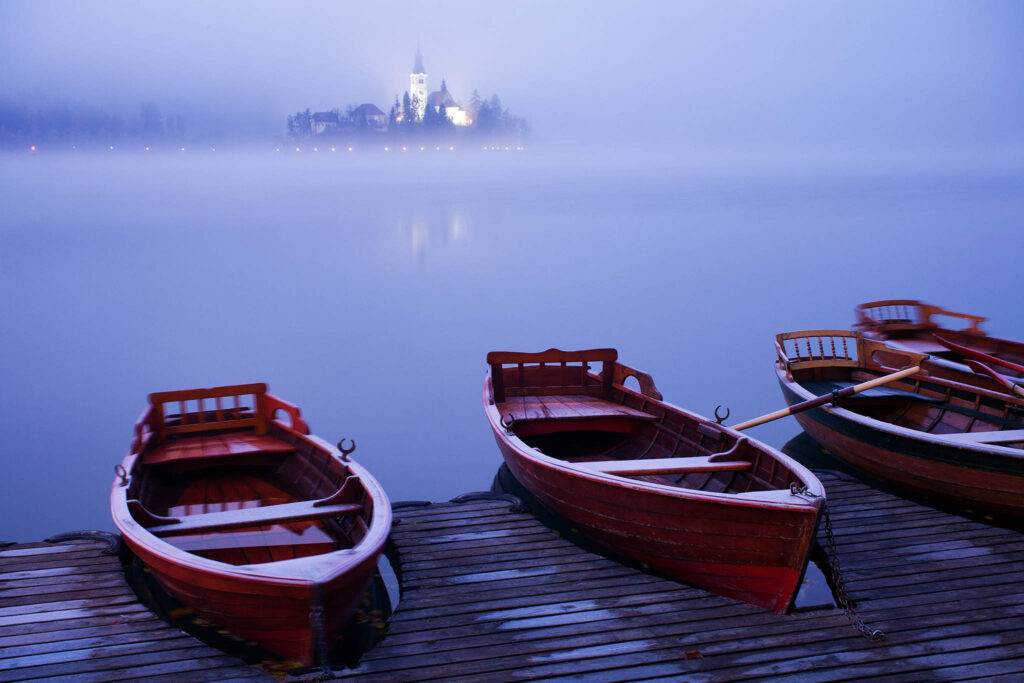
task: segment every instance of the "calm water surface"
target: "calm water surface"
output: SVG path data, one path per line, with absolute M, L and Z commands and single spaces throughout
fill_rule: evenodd
M 782 406 L 771 366 L 773 334 L 791 329 L 848 327 L 858 301 L 907 297 L 990 316 L 992 333 L 1024 339 L 1024 310 L 1020 307 L 1024 224 L 1024 172 L 943 169 L 869 171 L 694 168 L 647 160 L 553 158 L 527 152 L 516 155 L 456 155 L 426 158 L 248 155 L 0 157 L 0 540 L 31 540 L 78 528 L 113 529 L 107 508 L 114 467 L 127 449 L 132 425 L 152 391 L 266 380 L 274 393 L 300 405 L 314 432 L 327 439 L 355 438 L 357 458 L 374 472 L 394 500 L 441 499 L 488 487 L 501 460 L 483 415 L 480 398 L 487 351 L 617 346 L 622 361 L 652 373 L 667 400 L 709 416 L 719 402 L 732 409 L 732 423 Z M 779 448 L 800 429 L 785 420 L 750 432 Z

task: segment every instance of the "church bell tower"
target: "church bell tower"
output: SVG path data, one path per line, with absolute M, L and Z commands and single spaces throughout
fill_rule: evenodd
M 427 74 L 423 66 L 422 57 L 419 47 L 417 47 L 415 62 L 412 73 L 410 75 L 410 86 L 409 91 L 410 97 L 414 99 L 418 118 L 423 118 L 427 102 L 427 84 L 426 86 Z

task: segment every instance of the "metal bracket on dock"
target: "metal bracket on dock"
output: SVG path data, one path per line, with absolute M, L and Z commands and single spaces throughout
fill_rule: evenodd
M 101 552 L 107 555 L 120 555 L 124 547 L 121 535 L 105 531 L 95 530 L 81 530 L 58 534 L 47 538 L 46 537 L 45 542 L 50 543 L 57 543 L 70 540 L 91 540 L 104 542 L 108 545 Z

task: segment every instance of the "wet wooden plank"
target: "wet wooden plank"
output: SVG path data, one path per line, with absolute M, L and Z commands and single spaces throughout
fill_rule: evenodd
M 163 676 L 181 680 L 271 680 L 270 676 L 198 641 L 157 618 L 141 604 L 125 580 L 119 559 L 102 553 L 105 541 L 75 541 L 54 544 L 36 543 L 15 545 L 0 551 L 0 681 L 43 680 L 134 680 Z
M 509 681 L 543 677 L 600 681 L 705 679 L 842 680 L 887 675 L 896 680 L 994 678 L 1024 671 L 1024 538 L 1021 533 L 962 518 L 825 474 L 841 560 L 852 593 L 867 624 L 886 629 L 890 639 L 876 644 L 858 636 L 839 609 L 826 608 L 783 617 L 624 567 L 604 558 L 592 558 L 560 537 L 543 537 L 530 517 L 507 511 L 508 533 L 503 536 L 501 507 L 473 504 L 483 518 L 460 513 L 458 504 L 437 504 L 416 510 L 416 525 L 398 525 L 391 536 L 402 562 L 410 563 L 409 580 L 384 642 L 367 654 L 351 677 L 362 681 L 450 679 Z M 465 581 L 477 575 L 490 581 Z

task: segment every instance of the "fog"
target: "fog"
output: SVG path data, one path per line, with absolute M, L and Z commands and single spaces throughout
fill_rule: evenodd
M 302 2 L 66 2 L 9 0 L 0 5 L 0 100 L 34 106 L 57 103 L 136 114 L 145 102 L 188 118 L 191 131 L 260 139 L 283 133 L 286 115 L 307 107 L 320 111 L 370 101 L 385 111 L 406 88 L 417 44 L 421 47 L 432 90 L 445 78 L 457 100 L 464 102 L 476 88 L 485 98 L 496 92 L 509 109 L 531 122 L 536 143 L 671 147 L 685 154 L 714 154 L 720 151 L 771 156 L 810 151 L 832 155 L 897 152 L 1016 154 L 1024 144 L 1024 43 L 1019 38 L 1024 9 L 1016 2 L 558 2 Z
M 877 299 L 909 298 L 991 317 L 991 333 L 1024 339 L 1018 275 L 1024 238 L 1024 70 L 1021 4 L 992 2 L 554 3 L 79 3 L 10 1 L 0 3 L 0 428 L 0 540 L 33 540 L 74 528 L 113 528 L 106 505 L 113 472 L 129 443 L 131 426 L 150 392 L 266 380 L 272 392 L 301 406 L 314 432 L 331 441 L 354 437 L 357 453 L 395 500 L 439 500 L 488 487 L 500 460 L 479 401 L 487 351 L 617 346 L 623 362 L 651 372 L 667 400 L 705 415 L 724 403 L 737 421 L 777 409 L 783 402 L 771 369 L 773 334 L 792 329 L 849 327 L 854 304 Z M 418 44 L 434 91 L 444 77 L 456 99 L 495 94 L 533 129 L 523 149 L 472 145 L 346 148 L 282 143 L 288 114 L 373 102 L 385 110 L 406 88 Z M 130 144 L 74 149 L 74 126 L 56 143 L 34 142 L 32 126 L 13 134 L 10 122 L 26 112 L 100 123 L 122 116 Z M 147 151 L 132 122 L 146 110 L 188 123 L 184 144 Z M 778 448 L 800 430 L 785 420 L 750 433 Z

